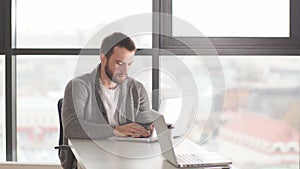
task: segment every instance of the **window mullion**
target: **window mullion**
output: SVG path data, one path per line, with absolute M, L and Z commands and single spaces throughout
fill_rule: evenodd
M 5 14 L 5 21 L 4 19 L 5 25 L 5 73 L 6 71 L 5 78 L 5 94 L 6 100 L 5 98 L 6 112 L 6 160 L 9 161 L 17 161 L 17 145 L 16 122 L 16 57 L 12 55 L 12 4 L 12 0 L 5 0 L 5 11 L 4 16 Z

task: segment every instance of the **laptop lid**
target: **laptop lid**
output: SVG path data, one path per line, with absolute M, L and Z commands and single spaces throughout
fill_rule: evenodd
M 196 115 L 195 106 L 195 96 L 184 96 L 182 97 L 170 98 L 162 99 L 160 102 L 159 113 L 163 115 L 166 123 L 168 124 L 172 124 L 174 128 L 172 129 L 171 133 L 173 137 L 176 137 L 184 135 L 188 130 L 191 127 L 192 123 L 190 119 L 195 119 Z
M 156 111 L 155 110 L 151 110 L 151 116 L 155 118 L 154 122 L 154 126 L 157 132 L 159 142 L 163 156 L 170 162 L 174 165 L 178 167 L 188 167 L 197 166 L 199 163 L 199 166 L 223 166 L 228 165 L 232 163 L 231 161 L 224 158 L 215 153 L 208 152 L 202 153 L 204 152 L 201 152 L 202 158 L 203 156 L 203 161 L 194 165 L 187 165 L 178 163 L 178 162 L 174 149 L 170 130 L 168 130 L 166 123 L 163 116 Z M 196 145 L 195 149 L 199 147 L 200 146 Z M 183 153 L 189 154 L 189 152 L 185 152 Z
M 154 126 L 156 130 L 158 138 L 158 139 L 163 156 L 169 161 L 175 165 L 176 165 L 177 161 L 175 155 L 175 153 L 172 146 L 171 133 L 171 132 L 168 128 L 164 119 L 163 115 L 162 115 L 158 112 L 154 110 L 150 110 L 151 115 L 154 120 L 153 119 Z

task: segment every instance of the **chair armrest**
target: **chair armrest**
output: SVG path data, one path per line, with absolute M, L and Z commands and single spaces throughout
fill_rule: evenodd
M 66 149 L 71 148 L 67 145 L 58 145 L 60 146 L 55 146 L 54 149 Z

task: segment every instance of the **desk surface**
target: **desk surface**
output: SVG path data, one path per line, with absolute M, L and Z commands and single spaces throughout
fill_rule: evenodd
M 101 168 L 118 169 L 141 169 L 139 168 L 148 169 L 175 169 L 176 167 L 169 163 L 162 157 L 160 147 L 158 142 L 152 143 L 142 143 L 132 142 L 118 141 L 106 139 L 93 140 L 83 139 L 70 139 L 69 142 L 71 148 L 77 160 L 80 167 L 86 169 L 97 169 Z M 183 140 L 177 147 L 176 149 L 193 151 L 197 152 L 206 151 L 200 147 L 195 149 L 194 143 L 188 140 Z

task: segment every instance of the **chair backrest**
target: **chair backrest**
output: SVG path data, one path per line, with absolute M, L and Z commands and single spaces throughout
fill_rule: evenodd
M 71 166 L 72 166 L 71 168 L 77 169 L 77 161 L 72 152 L 67 144 L 68 143 L 65 143 L 66 145 L 63 144 L 63 134 L 62 117 L 62 112 L 63 98 L 60 98 L 57 104 L 59 119 L 59 127 L 60 125 L 59 134 L 59 146 L 56 146 L 56 149 L 58 149 L 58 155 L 62 163 L 62 157 L 63 159 L 64 167 L 62 168 L 68 168 Z M 62 152 L 62 156 L 61 154 Z
M 62 110 L 63 98 L 59 99 L 57 106 L 58 110 L 59 122 L 60 127 L 59 132 L 59 145 L 62 145 L 63 143 L 63 134 L 62 119 L 62 114 L 61 116 Z

